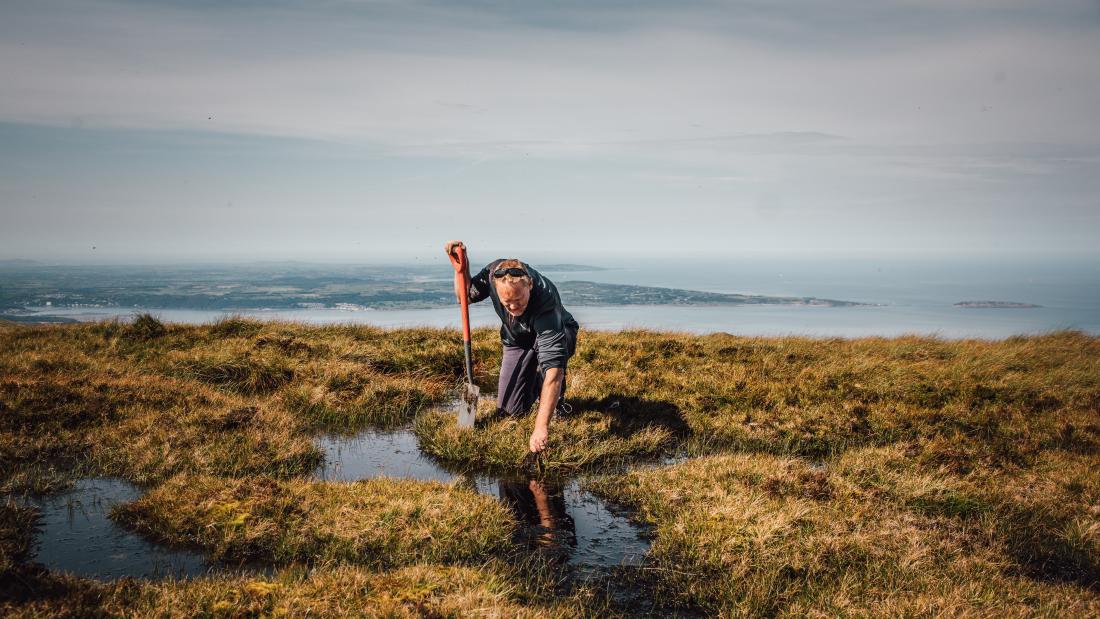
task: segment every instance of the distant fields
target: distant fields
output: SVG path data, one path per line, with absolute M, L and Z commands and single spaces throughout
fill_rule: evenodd
M 5 285 L 0 290 L 0 310 L 16 321 L 26 307 L 81 308 L 108 308 L 139 312 L 145 309 L 181 309 L 218 311 L 279 310 L 319 308 L 370 309 L 423 309 L 453 306 L 455 302 L 450 268 L 413 265 L 373 266 L 280 263 L 222 266 L 47 266 L 28 261 L 13 263 L 0 262 L 0 275 Z M 766 304 L 840 306 L 858 305 L 847 301 L 801 297 L 728 294 L 670 288 L 564 279 L 556 281 L 565 305 L 745 305 Z M 581 265 L 546 265 L 546 272 L 556 278 L 560 274 L 599 276 L 600 267 Z
M 597 616 L 684 613 L 727 616 L 1100 616 L 1100 338 L 1069 331 L 992 342 L 919 337 L 844 339 L 768 338 L 627 331 L 582 332 L 569 372 L 567 398 L 575 411 L 554 423 L 542 475 L 575 477 L 649 526 L 654 544 L 644 564 L 613 575 L 637 589 L 637 598 L 611 600 L 599 582 L 580 583 L 514 546 L 514 517 L 498 502 L 460 486 L 398 479 L 324 483 L 308 478 L 322 456 L 311 440 L 317 433 L 412 425 L 424 452 L 454 466 L 497 473 L 518 469 L 532 419 L 495 418 L 486 402 L 478 430 L 460 430 L 433 407 L 447 401 L 462 376 L 462 346 L 451 330 L 321 326 L 229 319 L 206 326 L 165 325 L 144 315 L 133 321 L 33 327 L 0 322 L 0 489 L 7 495 L 56 492 L 80 477 L 120 477 L 141 485 L 147 493 L 114 513 L 116 523 L 158 542 L 275 567 L 271 575 L 212 576 L 189 580 L 100 582 L 51 573 L 32 562 L 30 527 L 36 514 L 12 501 L 0 502 L 0 614 L 16 616 L 107 615 L 146 616 L 297 616 L 309 611 L 327 616 Z M 495 391 L 500 352 L 495 329 L 475 331 L 475 373 L 484 393 Z

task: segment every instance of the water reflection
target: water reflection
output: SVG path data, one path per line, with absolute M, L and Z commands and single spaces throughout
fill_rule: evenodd
M 498 480 L 498 495 L 515 513 L 520 524 L 519 535 L 521 541 L 531 547 L 539 547 L 557 552 L 567 557 L 577 545 L 576 524 L 568 512 L 562 487 L 535 479 L 521 480 Z
M 325 454 L 325 462 L 313 473 L 316 479 L 330 481 L 347 481 L 385 476 L 467 484 L 481 494 L 496 497 L 511 507 L 521 525 L 516 533 L 520 543 L 552 553 L 554 558 L 567 561 L 581 576 L 619 565 L 639 565 L 650 544 L 624 514 L 613 511 L 601 499 L 582 489 L 577 479 L 558 484 L 530 478 L 512 479 L 467 474 L 448 470 L 420 452 L 416 437 L 407 429 L 388 432 L 369 430 L 352 437 L 329 435 L 319 436 L 315 441 Z

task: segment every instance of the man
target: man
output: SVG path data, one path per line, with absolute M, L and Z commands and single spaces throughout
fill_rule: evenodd
M 549 434 L 549 422 L 564 393 L 567 361 L 575 352 L 578 323 L 562 305 L 559 294 L 554 284 L 525 263 L 515 259 L 496 259 L 471 278 L 468 302 L 475 303 L 490 297 L 502 324 L 500 332 L 503 351 L 497 398 L 497 408 L 511 415 L 525 415 L 537 398 L 539 405 L 534 427 L 529 440 L 529 451 L 538 453 L 545 448 Z M 456 239 L 445 244 L 445 251 L 449 256 L 455 246 L 466 247 Z

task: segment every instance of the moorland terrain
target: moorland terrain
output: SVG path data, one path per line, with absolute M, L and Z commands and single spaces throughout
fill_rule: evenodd
M 478 428 L 461 429 L 437 406 L 452 397 L 464 371 L 461 341 L 454 331 L 226 320 L 203 326 L 166 325 L 145 314 L 133 321 L 44 326 L 0 323 L 0 573 L 0 615 L 9 616 L 455 616 L 583 616 L 695 614 L 727 616 L 1099 616 L 1100 604 L 1100 338 L 1070 331 L 995 341 L 914 337 L 843 339 L 582 331 L 567 381 L 572 413 L 555 421 L 540 476 L 582 479 L 585 487 L 625 509 L 653 538 L 644 561 L 586 581 L 516 545 L 514 515 L 498 501 L 459 485 L 387 477 L 341 483 L 309 477 L 323 456 L 312 439 L 320 433 L 411 426 L 423 452 L 449 465 L 484 471 L 513 470 L 523 458 L 532 418 L 498 418 L 487 405 Z M 51 571 L 34 561 L 35 510 L 17 497 L 60 492 L 80 478 L 123 478 L 143 488 L 145 494 L 111 512 L 116 524 L 156 542 L 268 566 L 270 571 L 180 579 L 99 581 Z M 494 391 L 501 353 L 494 329 L 477 329 L 474 336 L 475 376 L 483 391 Z M 635 590 L 627 599 L 609 594 L 609 581 Z

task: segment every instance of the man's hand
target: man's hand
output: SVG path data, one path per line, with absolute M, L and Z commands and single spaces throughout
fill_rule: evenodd
M 446 255 L 450 256 L 456 246 L 461 247 L 465 250 L 465 246 L 463 242 L 459 240 L 453 240 L 446 242 L 444 247 Z
M 537 412 L 533 431 L 529 440 L 529 448 L 531 452 L 539 452 L 545 448 L 547 443 L 549 423 L 560 395 L 564 378 L 564 371 L 560 368 L 547 368 L 540 395 L 539 407 Z
M 536 426 L 529 439 L 529 451 L 536 453 L 541 452 L 546 446 L 548 439 L 548 428 Z
M 455 247 L 461 247 L 465 249 L 463 242 L 459 240 L 452 240 L 445 243 L 444 248 L 446 254 L 450 257 Z M 461 300 L 461 288 L 459 278 L 457 275 L 454 279 L 454 287 L 456 300 Z

